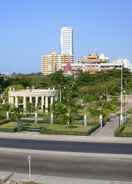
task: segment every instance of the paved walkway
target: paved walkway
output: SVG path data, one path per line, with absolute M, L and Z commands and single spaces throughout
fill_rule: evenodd
M 97 180 L 92 179 L 88 179 L 72 178 L 63 177 L 49 176 L 33 175 L 32 178 L 32 180 L 38 182 L 42 184 L 129 184 L 132 182 L 128 182 L 122 181 L 124 182 L 119 181 Z M 28 181 L 28 175 L 26 174 L 15 173 L 13 177 L 11 178 L 12 180 L 21 181 Z M 0 172 L 0 178 L 4 178 L 8 176 L 9 175 L 11 174 L 7 172 Z
M 90 135 L 92 136 L 101 137 L 114 137 L 114 133 L 115 129 L 119 126 L 119 117 L 115 117 L 111 118 L 110 122 L 106 123 L 106 124 L 103 128 L 99 128 L 94 132 Z

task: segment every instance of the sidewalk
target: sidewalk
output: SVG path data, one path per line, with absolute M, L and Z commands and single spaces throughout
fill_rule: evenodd
M 64 177 L 49 176 L 33 175 L 32 178 L 33 181 L 38 182 L 41 184 L 129 184 L 132 182 L 118 181 L 101 180 L 93 179 L 85 179 Z M 28 181 L 28 175 L 26 174 L 15 173 L 13 177 L 11 178 L 12 180 L 21 181 Z M 11 173 L 7 172 L 0 172 L 0 178 L 8 177 L 7 176 Z
M 132 138 L 122 137 L 116 137 L 100 136 L 101 137 L 93 136 L 78 136 L 62 135 L 43 135 L 38 133 L 28 132 L 21 132 L 19 133 L 0 133 L 0 138 L 3 139 L 1 138 L 10 139 L 25 139 L 32 140 L 30 139 L 35 140 L 43 140 L 60 141 L 67 141 L 84 142 L 88 142 L 105 143 L 127 143 L 132 144 Z
M 92 136 L 101 137 L 110 137 L 108 138 L 112 137 L 110 138 L 114 137 L 114 133 L 115 129 L 119 126 L 119 118 L 117 117 L 112 117 L 114 118 L 110 118 L 112 119 L 107 123 L 106 124 L 103 128 L 99 128 L 94 132 L 90 135 Z

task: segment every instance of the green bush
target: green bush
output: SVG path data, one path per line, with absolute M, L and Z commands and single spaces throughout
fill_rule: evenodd
M 16 132 L 17 130 L 17 128 L 0 128 L 0 132 Z

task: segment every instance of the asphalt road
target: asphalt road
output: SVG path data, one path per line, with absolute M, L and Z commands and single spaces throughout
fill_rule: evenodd
M 88 179 L 95 179 L 108 180 L 113 181 L 111 180 L 126 181 L 132 181 L 132 160 L 130 159 L 118 159 L 106 158 L 95 157 L 77 156 L 66 154 L 68 155 L 62 154 L 54 154 L 54 152 L 51 154 L 45 152 L 42 154 L 35 154 L 33 152 L 31 157 L 32 159 L 31 163 L 32 167 L 32 174 L 37 174 L 45 176 L 53 176 L 70 177 Z M 27 154 L 23 153 L 14 153 L 16 152 L 6 153 L 0 152 L 0 171 L 16 172 L 21 173 L 28 173 L 28 171 Z
M 11 148 L 25 149 L 40 150 L 55 151 L 70 152 L 74 152 L 93 153 L 103 153 L 122 154 L 127 154 L 131 155 L 132 153 L 132 144 L 128 144 L 110 143 L 103 143 L 77 142 L 59 141 L 41 140 L 31 140 L 13 139 L 7 139 L 1 138 L 0 141 L 0 147 Z

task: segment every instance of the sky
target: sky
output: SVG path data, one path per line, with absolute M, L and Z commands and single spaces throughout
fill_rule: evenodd
M 113 59 L 124 57 L 132 60 L 132 2 L 131 0 L 0 0 L 0 73 L 13 73 L 11 72 L 20 73 L 40 72 L 40 59 L 41 55 L 47 54 L 52 51 L 60 52 L 60 28 L 63 26 L 69 26 L 74 28 L 74 52 L 77 58 L 78 57 L 88 54 L 92 52 L 103 53 L 110 58 Z

